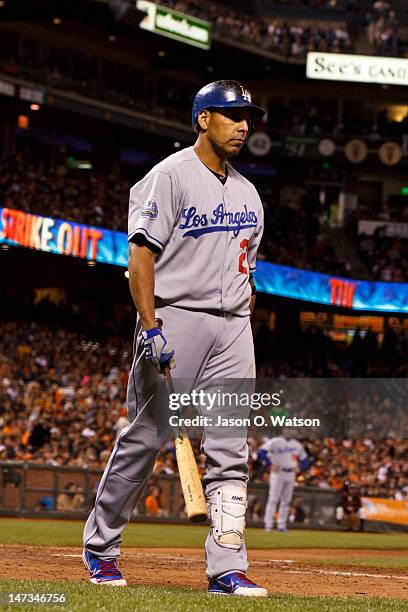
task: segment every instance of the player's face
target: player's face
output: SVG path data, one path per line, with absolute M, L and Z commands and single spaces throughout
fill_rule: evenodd
M 292 438 L 292 432 L 291 428 L 284 427 L 282 430 L 282 436 L 286 439 L 288 440 Z
M 248 136 L 251 123 L 251 113 L 246 109 L 233 108 L 235 109 L 225 109 L 218 111 L 211 111 L 208 118 L 207 129 L 207 138 L 215 149 L 226 158 L 238 155 L 245 141 Z

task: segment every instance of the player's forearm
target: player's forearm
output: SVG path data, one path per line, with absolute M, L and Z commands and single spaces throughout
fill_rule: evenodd
M 146 246 L 140 246 L 130 242 L 129 249 L 129 258 L 128 263 L 130 291 L 141 321 L 142 328 L 146 330 L 156 326 L 155 319 L 154 280 L 154 271 L 156 255 Z

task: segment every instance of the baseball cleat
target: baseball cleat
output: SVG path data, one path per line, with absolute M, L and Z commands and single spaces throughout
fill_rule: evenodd
M 247 578 L 243 572 L 234 571 L 220 576 L 220 577 L 210 580 L 208 589 L 208 593 L 212 594 L 245 596 L 266 597 L 267 595 L 267 590 L 259 586 Z
M 288 531 L 286 527 L 277 527 L 277 531 L 281 533 L 286 533 Z
M 90 571 L 90 581 L 92 584 L 112 586 L 127 586 L 126 580 L 123 577 L 118 567 L 116 558 L 106 559 L 101 559 L 84 548 L 82 557 L 85 567 Z

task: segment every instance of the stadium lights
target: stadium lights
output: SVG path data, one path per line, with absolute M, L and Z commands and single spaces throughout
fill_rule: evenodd
M 82 161 L 78 160 L 76 166 L 78 169 L 85 170 L 91 170 L 92 168 L 92 163 L 87 161 Z
M 92 167 L 92 162 L 88 160 L 78 160 L 74 157 L 70 155 L 67 159 L 67 163 L 68 167 L 72 169 L 87 170 L 91 170 L 93 166 Z
M 7 3 L 3 0 L 0 0 L 0 8 L 3 8 L 6 4 Z
M 124 273 L 125 278 L 129 279 L 129 272 L 127 269 Z
M 5 251 L 8 250 L 10 249 L 8 248 L 10 248 L 8 244 L 1 244 L 1 249 Z
M 59 18 L 57 17 L 54 17 L 52 21 L 53 24 L 56 25 L 60 25 L 62 22 L 63 21 Z
M 181 145 L 179 141 L 175 141 L 174 144 L 174 148 L 180 148 Z
M 166 52 L 164 50 L 160 50 L 159 52 L 158 50 L 158 56 L 162 58 L 166 56 Z
M 111 35 L 110 34 L 108 38 L 109 42 L 115 42 L 117 40 L 116 37 L 117 36 Z
M 96 262 L 94 260 L 91 260 L 87 261 L 87 266 L 90 267 L 94 267 L 96 266 Z
M 40 105 L 38 104 L 31 104 L 30 106 L 30 110 L 35 111 L 41 110 L 40 109 Z
M 399 104 L 401 105 L 396 105 L 388 106 L 386 110 L 387 110 L 388 117 L 391 121 L 402 122 L 408 114 L 408 107 L 407 105 L 403 105 Z

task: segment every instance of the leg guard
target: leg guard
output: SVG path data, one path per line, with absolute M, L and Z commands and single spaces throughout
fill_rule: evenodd
M 240 550 L 244 541 L 245 517 L 247 505 L 247 492 L 244 486 L 227 484 L 218 488 L 211 493 L 208 498 L 210 509 L 212 535 L 216 543 L 222 547 L 234 550 Z

